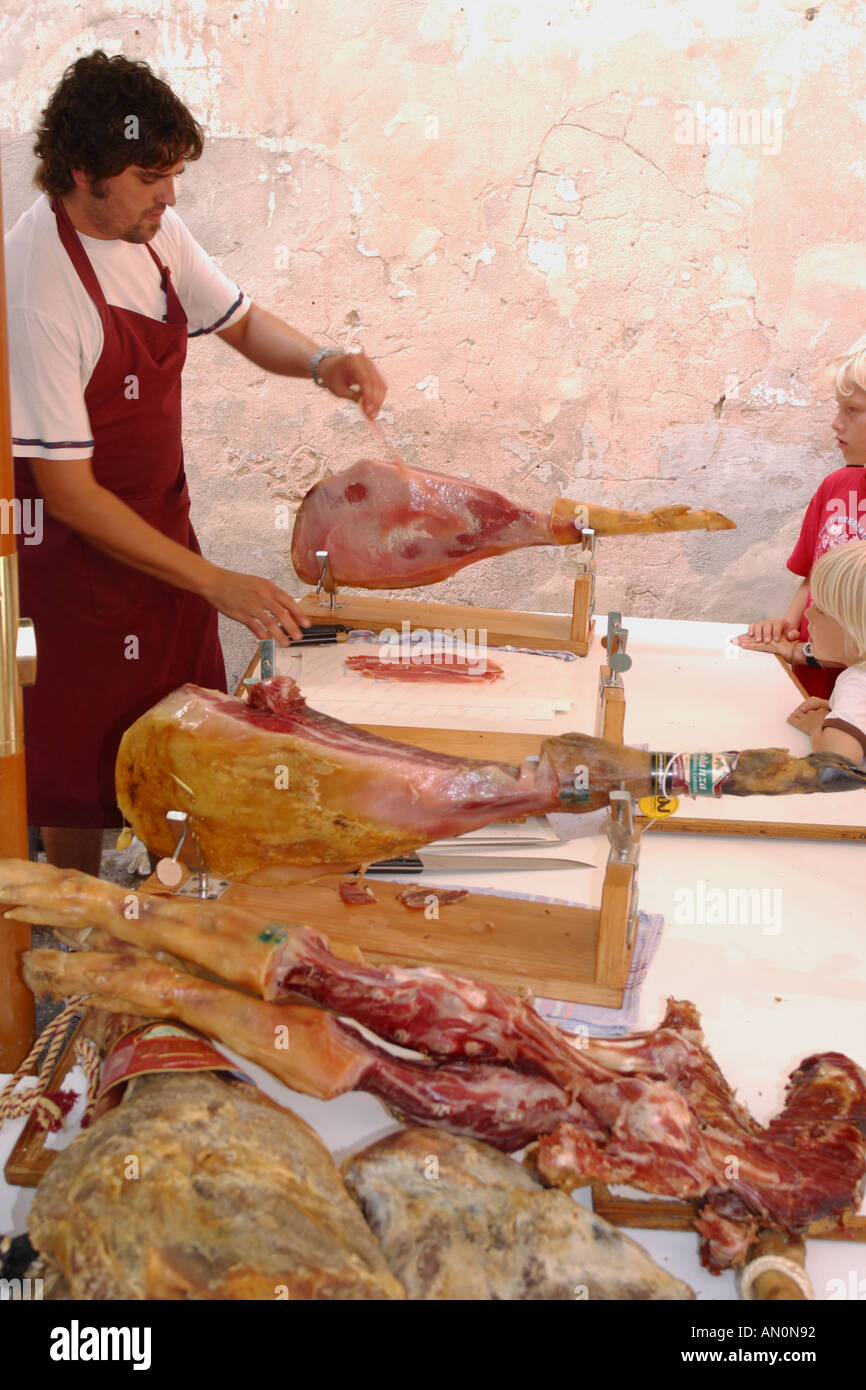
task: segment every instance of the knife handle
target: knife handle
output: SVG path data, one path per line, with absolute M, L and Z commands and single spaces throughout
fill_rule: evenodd
M 333 641 L 340 641 L 343 636 L 348 636 L 350 629 L 340 624 L 315 624 L 306 629 L 302 629 L 301 639 L 294 639 L 301 642 L 314 642 L 326 640 Z
M 375 863 L 367 867 L 367 874 L 386 873 L 423 873 L 424 866 L 417 854 L 411 853 L 406 855 Z

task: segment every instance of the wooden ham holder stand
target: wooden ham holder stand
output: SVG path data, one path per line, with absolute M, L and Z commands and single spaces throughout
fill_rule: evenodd
M 568 650 L 580 656 L 587 656 L 594 630 L 596 532 L 590 528 L 582 528 L 583 543 L 573 590 L 572 614 L 527 613 L 507 610 L 404 599 L 380 599 L 363 592 L 339 596 L 330 571 L 327 551 L 316 551 L 320 577 L 317 590 L 304 596 L 299 605 L 310 618 L 321 621 L 325 604 L 331 620 L 350 628 L 380 632 L 384 629 L 401 631 L 403 621 L 410 621 L 415 627 L 435 631 L 484 631 L 489 646 L 527 646 L 539 649 Z
M 610 793 L 613 816 L 611 848 L 598 909 L 473 893 L 442 911 L 441 919 L 418 921 L 422 914 L 407 911 L 395 898 L 403 886 L 375 879 L 376 904 L 354 906 L 344 912 L 335 906 L 335 883 L 309 882 L 314 873 L 320 880 L 323 872 L 298 870 L 298 881 L 285 888 L 232 884 L 225 900 L 282 920 L 305 922 L 328 935 L 337 948 L 357 947 L 371 963 L 438 966 L 487 978 L 510 990 L 531 990 L 535 995 L 616 1008 L 621 1007 L 632 952 L 637 915 L 636 871 L 639 846 L 630 797 L 622 790 Z M 438 752 L 516 762 L 539 755 L 539 735 L 359 724 L 368 732 Z M 614 666 L 602 667 L 597 722 L 603 736 L 621 743 L 626 701 L 620 674 L 629 665 L 619 613 L 609 615 Z M 264 676 L 273 674 L 273 642 L 263 642 L 237 692 L 241 696 L 259 668 Z M 581 614 L 587 645 L 592 636 L 594 575 L 592 570 L 578 577 L 587 606 Z M 488 610 L 428 606 L 463 617 L 472 614 L 476 623 Z M 541 641 L 531 623 L 537 615 L 508 614 L 527 623 L 524 640 Z M 502 628 L 501 645 L 515 637 Z M 391 608 L 390 623 L 402 620 Z M 334 616 L 343 623 L 342 608 Z

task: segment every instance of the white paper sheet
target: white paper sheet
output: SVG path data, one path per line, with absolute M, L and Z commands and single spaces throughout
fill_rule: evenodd
M 299 685 L 309 705 L 333 716 L 363 723 L 388 723 L 393 716 L 412 716 L 410 722 L 423 723 L 463 716 L 476 718 L 490 727 L 515 719 L 544 721 L 574 705 L 573 664 L 546 658 L 542 681 L 539 677 L 539 657 L 496 650 L 489 657 L 503 668 L 504 676 L 495 682 L 461 685 L 449 680 L 404 683 L 399 680 L 376 680 L 345 668 L 347 655 L 376 655 L 381 650 L 376 643 L 345 644 L 311 647 L 301 652 Z

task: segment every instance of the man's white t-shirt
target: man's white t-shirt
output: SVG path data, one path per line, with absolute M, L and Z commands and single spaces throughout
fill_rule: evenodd
M 43 194 L 19 219 L 5 239 L 13 452 L 16 457 L 71 459 L 91 457 L 95 443 L 83 394 L 103 349 L 103 332 L 99 315 L 59 237 L 49 198 Z M 167 207 L 151 244 L 162 264 L 169 266 L 174 286 L 188 319 L 189 337 L 228 327 L 243 317 L 252 303 L 215 264 L 195 240 L 179 216 Z M 145 244 L 97 239 L 78 233 L 108 303 L 162 321 L 166 315 L 166 297 L 161 287 L 161 274 Z
M 862 758 L 866 760 L 866 666 L 855 666 L 844 669 L 838 677 L 829 699 L 829 711 L 822 728 L 839 728 L 861 742 Z

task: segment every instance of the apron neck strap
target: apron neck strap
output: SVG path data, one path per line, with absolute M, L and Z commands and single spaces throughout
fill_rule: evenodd
M 59 197 L 53 197 L 50 201 L 50 205 L 55 215 L 59 237 L 82 283 L 98 309 L 102 318 L 107 310 L 107 303 L 95 273 L 77 232 L 73 225 L 63 202 Z
M 55 215 L 59 236 L 84 287 L 94 302 L 102 318 L 108 311 L 107 302 L 92 265 L 77 232 L 72 223 L 62 199 L 52 196 L 50 205 Z M 167 319 L 171 322 L 179 322 L 178 309 L 183 316 L 182 321 L 186 321 L 170 277 L 169 268 L 162 263 L 149 242 L 146 247 L 161 276 L 162 288 L 167 298 Z

